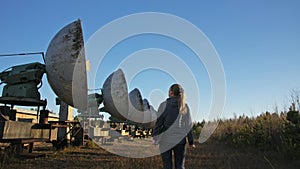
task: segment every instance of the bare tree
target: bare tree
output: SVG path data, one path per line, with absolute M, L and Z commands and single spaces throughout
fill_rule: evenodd
M 292 89 L 290 93 L 291 105 L 292 103 L 291 109 L 295 111 L 299 111 L 300 109 L 300 89 L 298 88 L 296 89 Z
M 274 105 L 274 112 L 278 114 L 279 112 L 279 110 L 277 102 L 275 102 Z

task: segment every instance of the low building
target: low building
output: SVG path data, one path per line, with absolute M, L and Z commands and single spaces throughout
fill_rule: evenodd
M 32 110 L 19 108 L 13 108 L 17 111 L 16 114 L 16 121 L 20 121 L 27 122 L 37 123 L 38 121 L 37 116 L 37 112 L 36 110 Z M 59 115 L 51 112 L 49 112 L 48 121 L 58 121 L 59 119 Z

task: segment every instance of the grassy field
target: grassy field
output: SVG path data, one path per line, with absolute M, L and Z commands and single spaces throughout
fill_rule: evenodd
M 162 168 L 162 163 L 159 155 L 146 158 L 129 158 L 123 157 L 110 153 L 100 147 L 86 148 L 88 147 L 74 148 L 68 148 L 64 150 L 56 151 L 51 147 L 38 146 L 34 148 L 34 153 L 45 153 L 47 157 L 29 159 L 27 158 L 19 158 L 12 156 L 5 156 L 1 153 L 1 160 L 0 168 L 6 169 L 19 168 L 35 168 L 46 169 L 51 168 L 55 169 L 68 168 L 72 169 L 76 168 L 105 169 L 157 169 Z M 252 148 L 250 149 L 239 149 L 220 143 L 208 142 L 203 144 L 196 144 L 197 148 L 195 149 L 187 148 L 186 165 L 186 169 L 215 169 L 233 169 L 237 168 L 246 169 L 256 169 L 254 168 L 265 169 L 273 168 L 280 169 L 295 169 L 300 167 L 300 161 L 290 161 L 280 154 L 272 151 L 260 151 Z

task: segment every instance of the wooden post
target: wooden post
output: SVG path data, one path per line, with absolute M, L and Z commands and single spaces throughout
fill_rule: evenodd
M 32 153 L 33 151 L 33 146 L 34 142 L 30 142 L 32 143 L 29 143 L 29 153 Z

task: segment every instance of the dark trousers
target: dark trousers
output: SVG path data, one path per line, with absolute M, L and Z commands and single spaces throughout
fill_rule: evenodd
M 172 169 L 173 164 L 172 163 L 172 151 L 174 154 L 175 169 L 184 169 L 185 153 L 185 144 L 178 144 L 176 145 L 172 148 L 166 151 L 165 152 L 165 147 L 168 145 L 161 144 L 160 146 L 162 161 L 163 161 L 163 165 L 164 169 Z

